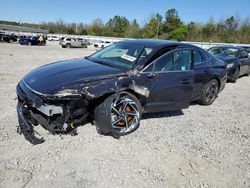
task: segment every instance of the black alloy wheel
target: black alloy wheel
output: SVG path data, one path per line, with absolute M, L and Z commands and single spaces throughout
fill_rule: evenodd
M 217 80 L 215 79 L 213 79 L 209 81 L 204 88 L 203 91 L 200 101 L 199 99 L 198 102 L 199 103 L 203 105 L 208 105 L 212 104 L 217 97 L 219 89 L 219 85 Z

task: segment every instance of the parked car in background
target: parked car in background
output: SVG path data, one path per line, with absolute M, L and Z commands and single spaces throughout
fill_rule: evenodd
M 3 34 L 2 37 L 2 41 L 9 42 L 7 43 L 17 42 L 18 36 L 13 34 Z
M 217 47 L 212 47 L 208 49 L 208 52 L 211 54 L 224 61 L 227 63 L 227 72 L 228 80 L 232 82 L 236 82 L 239 77 L 243 75 L 249 75 L 250 73 L 250 59 L 248 53 L 245 49 L 241 47 L 229 46 L 215 46 Z
M 72 47 L 76 48 L 78 47 L 83 48 L 87 48 L 87 43 L 86 41 L 82 39 L 72 38 L 61 38 L 59 44 L 60 46 L 61 44 L 62 48 L 74 48 Z
M 4 40 L 3 39 L 4 32 L 0 32 L 0 41 Z
M 90 44 L 89 40 L 82 38 L 76 38 L 80 41 L 84 41 L 87 45 L 91 45 Z
M 248 53 L 250 57 L 250 46 L 239 46 L 243 48 L 244 48 Z
M 94 47 L 99 48 L 103 48 L 108 46 L 112 44 L 112 42 L 110 41 L 102 41 L 94 43 Z
M 19 43 L 22 45 L 39 45 L 39 39 L 38 41 L 39 37 L 35 36 L 21 36 L 19 40 Z
M 76 127 L 84 124 L 87 122 L 94 122 L 99 133 L 104 134 L 112 135 L 116 138 L 134 132 L 139 126 L 142 113 L 167 111 L 172 110 L 180 110 L 189 106 L 191 101 L 197 101 L 201 104 L 206 105 L 212 104 L 217 97 L 218 93 L 222 91 L 226 82 L 226 69 L 225 62 L 221 61 L 202 49 L 196 46 L 175 42 L 171 42 L 163 40 L 131 40 L 118 42 L 101 50 L 86 58 L 70 60 L 46 65 L 32 71 L 28 74 L 18 83 L 17 88 L 18 103 L 17 108 L 20 129 L 27 140 L 34 144 L 43 143 L 43 139 L 37 138 L 36 134 L 33 130 L 33 125 L 41 125 L 53 134 L 60 133 L 67 133 L 75 131 Z
M 49 41 L 59 41 L 60 39 L 60 37 L 56 36 L 48 36 L 47 39 Z

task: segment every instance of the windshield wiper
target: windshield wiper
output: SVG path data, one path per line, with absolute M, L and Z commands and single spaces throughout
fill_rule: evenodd
M 89 59 L 91 58 L 87 59 L 93 62 L 107 66 L 111 66 L 110 65 L 100 60 L 96 59 Z
M 93 61 L 93 62 L 107 66 L 111 67 L 116 68 L 116 67 L 110 64 L 100 60 L 96 59 L 87 59 L 92 61 Z

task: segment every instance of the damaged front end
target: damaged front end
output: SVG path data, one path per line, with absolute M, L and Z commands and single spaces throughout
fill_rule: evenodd
M 106 98 L 116 93 L 127 91 L 134 93 L 142 101 L 149 96 L 149 89 L 135 82 L 135 79 L 138 75 L 127 74 L 129 75 L 121 74 L 117 75 L 108 75 L 99 77 L 82 83 L 70 88 L 65 86 L 58 91 L 52 94 L 43 94 L 34 90 L 23 80 L 19 82 L 16 89 L 18 98 L 17 109 L 19 124 L 18 132 L 23 135 L 27 140 L 33 144 L 39 144 L 45 141 L 34 129 L 34 126 L 40 125 L 53 134 L 67 134 L 76 135 L 76 128 L 89 122 L 94 122 L 94 114 L 96 107 L 100 105 Z M 96 126 L 98 130 L 114 136 L 114 130 L 110 124 L 105 124 L 98 122 Z
M 73 135 L 77 134 L 75 128 L 80 125 L 86 123 L 89 115 L 88 111 L 87 106 L 88 101 L 81 96 L 77 92 L 66 90 L 62 91 L 55 95 L 43 95 L 39 93 L 33 92 L 23 80 L 17 86 L 16 90 L 18 98 L 17 109 L 18 118 L 19 124 L 18 131 L 21 135 L 22 133 L 26 139 L 33 144 L 39 144 L 45 141 L 40 136 L 34 129 L 34 125 L 35 126 L 39 124 L 51 133 L 54 134 L 65 134 L 70 133 Z

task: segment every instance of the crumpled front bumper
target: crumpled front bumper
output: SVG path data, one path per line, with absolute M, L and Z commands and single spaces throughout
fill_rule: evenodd
M 17 98 L 18 96 L 17 109 L 18 120 L 19 122 L 18 133 L 23 134 L 26 140 L 35 145 L 44 142 L 44 140 L 34 129 L 35 125 L 40 125 L 51 133 L 54 134 L 67 134 L 76 135 L 76 127 L 86 121 L 88 114 L 86 111 L 84 104 L 83 106 L 84 101 L 81 99 L 68 100 L 56 99 L 53 101 L 50 99 L 42 97 L 31 91 L 24 85 L 19 83 L 16 88 Z
M 37 136 L 35 135 L 37 135 L 41 136 L 36 132 L 34 131 L 33 126 L 31 123 L 29 117 L 28 119 L 29 114 L 27 110 L 22 103 L 18 101 L 17 106 L 17 111 L 19 126 L 17 131 L 19 132 L 17 133 L 23 134 L 26 140 L 27 140 L 31 143 L 35 145 L 39 144 L 44 142 L 44 139 Z

